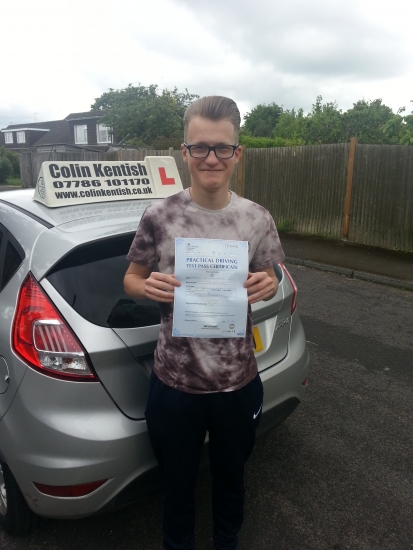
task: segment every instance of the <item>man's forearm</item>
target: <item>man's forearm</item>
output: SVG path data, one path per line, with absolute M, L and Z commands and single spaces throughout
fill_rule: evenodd
M 126 274 L 124 278 L 124 289 L 127 294 L 132 297 L 138 300 L 146 299 L 145 284 L 147 280 L 135 274 Z

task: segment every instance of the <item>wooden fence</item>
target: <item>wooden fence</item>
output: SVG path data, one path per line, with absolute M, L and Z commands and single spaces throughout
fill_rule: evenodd
M 242 173 L 239 178 L 239 188 L 244 196 L 266 207 L 272 214 L 277 225 L 281 229 L 335 238 L 347 238 L 352 242 L 391 249 L 413 251 L 413 148 L 399 145 L 357 145 L 353 140 L 353 156 L 349 144 L 342 144 L 245 150 Z
M 413 251 L 413 147 L 401 146 L 358 145 L 356 149 L 354 169 L 349 240 L 360 243 L 386 248 Z
M 358 145 L 354 139 L 351 144 L 341 144 L 245 150 L 230 182 L 230 189 L 266 207 L 271 213 L 280 229 L 340 239 L 344 237 L 353 242 L 386 248 L 413 251 L 413 147 L 400 146 Z M 174 157 L 185 189 L 190 185 L 190 178 L 180 151 L 170 149 L 163 151 L 120 150 L 109 153 L 94 153 L 90 152 L 72 153 L 22 154 L 20 160 L 23 187 L 34 186 L 42 162 L 50 160 L 74 161 L 87 160 L 143 160 L 146 155 L 169 155 Z
M 325 235 L 337 238 L 342 237 L 343 208 L 346 186 L 348 145 L 330 145 L 306 146 L 265 149 L 246 149 L 243 167 L 242 187 L 244 196 L 264 206 L 270 211 L 278 225 L 282 229 L 295 230 L 302 233 Z

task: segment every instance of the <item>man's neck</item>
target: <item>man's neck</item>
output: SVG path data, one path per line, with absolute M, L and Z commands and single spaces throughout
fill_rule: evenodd
M 205 193 L 194 187 L 190 187 L 189 190 L 192 200 L 197 204 L 203 208 L 211 210 L 219 210 L 225 208 L 229 203 L 231 199 L 231 194 L 228 189 L 224 189 L 217 193 Z

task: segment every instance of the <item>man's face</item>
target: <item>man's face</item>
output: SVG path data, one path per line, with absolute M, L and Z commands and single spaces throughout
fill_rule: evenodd
M 229 181 L 233 173 L 235 164 L 238 162 L 241 152 L 241 147 L 237 148 L 233 157 L 228 159 L 218 159 L 213 151 L 210 152 L 207 158 L 201 159 L 191 157 L 188 150 L 182 144 L 183 161 L 187 163 L 191 176 L 191 185 L 196 188 L 208 192 L 212 192 L 224 189 L 229 187 Z M 206 145 L 210 146 L 223 145 L 236 145 L 236 140 L 235 129 L 230 121 L 225 119 L 217 121 L 213 121 L 202 117 L 194 117 L 188 124 L 186 136 L 186 143 L 189 145 Z

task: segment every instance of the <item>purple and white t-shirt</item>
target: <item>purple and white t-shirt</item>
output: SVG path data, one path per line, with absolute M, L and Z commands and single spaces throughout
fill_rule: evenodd
M 156 262 L 161 273 L 174 274 L 175 256 L 175 238 L 204 238 L 249 241 L 249 270 L 254 272 L 271 267 L 285 258 L 274 222 L 269 212 L 260 205 L 232 193 L 230 202 L 225 208 L 218 210 L 209 210 L 201 207 L 192 200 L 188 189 L 150 205 L 145 211 L 127 257 L 130 262 L 152 267 Z M 251 381 L 257 375 L 257 366 L 253 350 L 251 307 L 248 308 L 246 338 L 214 338 L 210 339 L 179 337 L 172 337 L 173 304 L 160 303 L 161 317 L 161 328 L 155 355 L 154 372 L 162 382 L 181 391 L 197 394 L 237 390 Z

